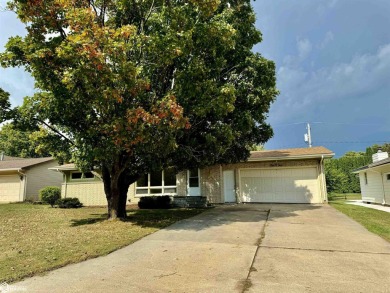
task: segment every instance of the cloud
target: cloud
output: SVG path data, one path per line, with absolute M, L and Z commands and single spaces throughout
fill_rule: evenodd
M 307 39 L 299 39 L 298 38 L 297 43 L 298 54 L 301 60 L 305 59 L 310 53 L 312 50 L 312 46 L 311 42 Z
M 281 93 L 273 110 L 273 117 L 280 121 L 284 121 L 289 117 L 299 117 L 307 109 L 315 107 L 319 105 L 327 105 L 348 100 L 356 104 L 360 98 L 362 107 L 368 104 L 372 105 L 376 101 L 370 101 L 370 97 L 381 90 L 390 90 L 388 79 L 390 75 L 390 43 L 377 49 L 376 53 L 370 54 L 355 55 L 349 62 L 334 64 L 330 66 L 317 69 L 312 71 L 306 70 L 300 67 L 292 67 L 288 63 L 279 68 L 277 73 L 278 83 Z M 386 105 L 378 106 L 382 108 L 390 107 L 390 101 Z
M 324 1 L 319 1 L 319 4 L 317 8 L 317 12 L 319 15 L 323 15 L 324 14 L 329 10 L 334 9 L 337 5 L 339 1 L 337 0 L 326 0 Z
M 326 47 L 328 44 L 334 40 L 334 33 L 333 35 L 332 31 L 328 31 L 325 35 L 324 39 L 321 42 L 318 47 L 318 48 L 322 49 Z

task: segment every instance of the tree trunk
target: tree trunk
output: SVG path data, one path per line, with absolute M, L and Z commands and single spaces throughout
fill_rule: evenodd
M 126 210 L 128 187 L 138 179 L 139 175 L 130 175 L 126 170 L 118 174 L 116 174 L 120 172 L 115 172 L 115 168 L 110 169 L 104 166 L 102 168 L 102 174 L 104 186 L 108 207 L 108 219 L 114 219 L 119 218 L 124 219 L 127 215 Z
M 131 184 L 135 182 L 139 177 L 139 175 L 130 175 L 129 172 L 123 172 L 120 177 L 119 180 L 119 187 L 120 191 L 119 200 L 118 217 L 123 218 L 123 219 L 127 217 L 126 209 L 127 201 L 127 196 L 128 190 Z
M 108 219 L 114 219 L 118 218 L 119 202 L 120 193 L 119 184 L 119 179 L 120 173 L 117 168 L 109 168 L 106 166 L 102 166 L 102 174 L 105 193 L 106 194 L 108 213 Z

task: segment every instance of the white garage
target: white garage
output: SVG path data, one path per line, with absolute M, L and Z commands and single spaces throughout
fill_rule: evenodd
M 222 165 L 219 171 L 222 184 L 218 184 L 217 175 L 218 169 L 204 170 L 202 173 L 202 178 L 205 183 L 203 189 L 212 202 L 236 203 L 307 203 L 314 204 L 327 202 L 327 198 L 326 183 L 324 171 L 324 161 L 333 157 L 334 153 L 325 147 L 315 147 L 273 150 L 253 151 L 247 161 L 233 164 Z M 216 197 L 220 189 L 221 198 Z
M 302 168 L 263 169 L 243 169 L 239 170 L 241 193 L 241 197 L 244 202 L 285 203 L 319 203 L 323 202 L 320 186 L 319 170 L 315 167 L 308 167 Z
M 0 176 L 0 202 L 14 202 L 19 201 L 21 188 L 22 186 L 21 181 L 18 175 L 6 175 L 4 176 Z

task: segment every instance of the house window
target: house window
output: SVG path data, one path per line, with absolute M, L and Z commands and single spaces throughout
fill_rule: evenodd
M 96 177 L 95 176 L 92 172 L 81 173 L 83 172 L 71 172 L 71 180 L 92 180 Z
M 140 177 L 136 183 L 136 195 L 143 196 L 151 196 L 170 195 L 174 195 L 177 193 L 176 178 L 176 174 L 171 170 L 165 170 L 161 172 L 153 172 L 149 174 L 146 174 Z
M 190 188 L 195 187 L 199 187 L 199 174 L 198 169 L 191 169 L 193 170 L 189 170 L 189 186 Z
M 366 186 L 368 183 L 367 173 L 365 171 L 364 176 Z
M 386 176 L 388 181 L 390 181 L 390 174 L 387 174 Z

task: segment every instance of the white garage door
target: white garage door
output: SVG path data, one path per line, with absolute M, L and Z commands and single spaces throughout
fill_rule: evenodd
M 319 189 L 319 184 L 317 168 L 314 167 L 310 168 L 271 169 L 240 169 L 241 196 L 244 202 L 263 202 L 286 203 L 322 203 L 321 195 Z
M 20 184 L 20 180 L 18 175 L 12 175 L 8 176 L 0 176 L 0 202 L 14 202 L 19 201 Z

